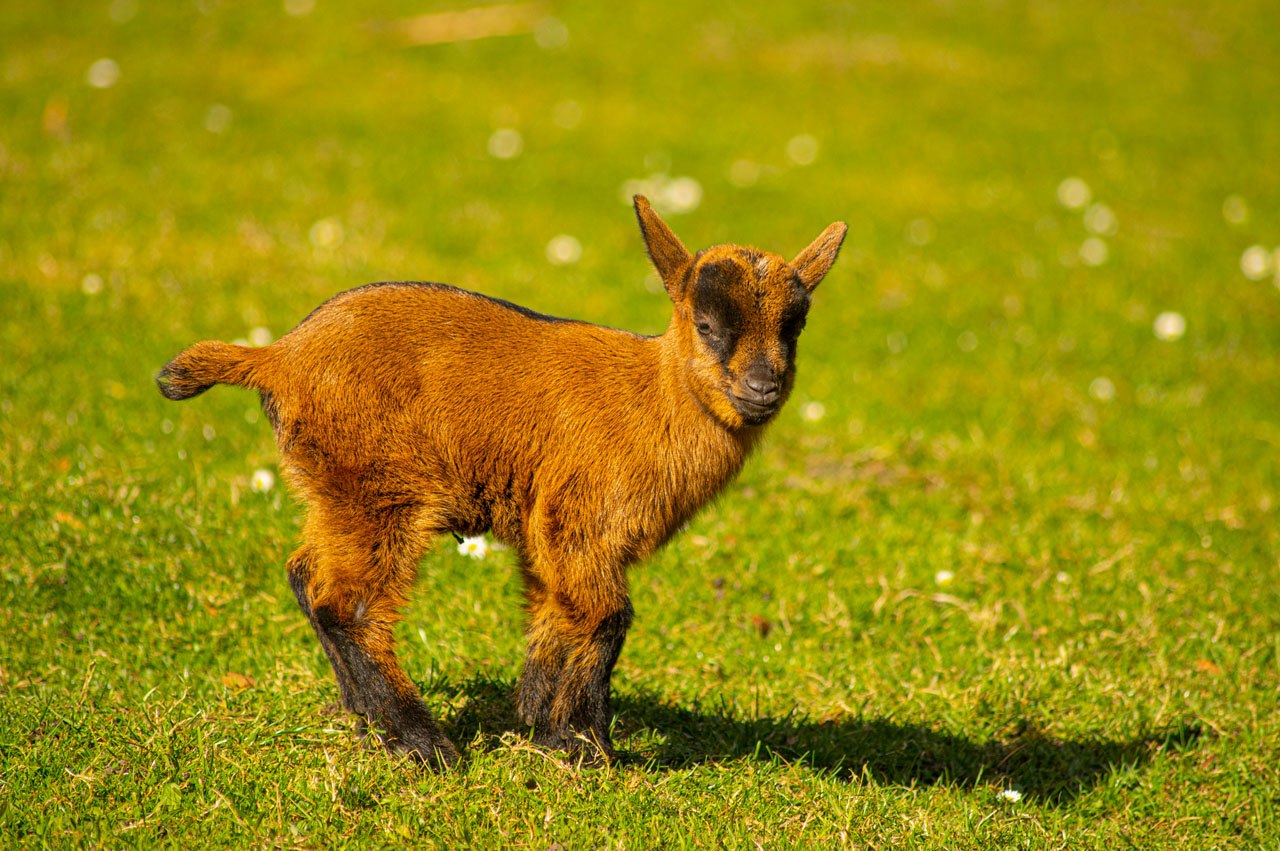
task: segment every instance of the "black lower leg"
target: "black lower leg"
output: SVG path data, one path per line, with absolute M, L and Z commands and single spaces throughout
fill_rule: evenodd
M 628 603 L 624 608 L 600 621 L 586 646 L 568 658 L 559 677 L 549 714 L 549 726 L 538 731 L 535 740 L 544 745 L 563 749 L 592 761 L 613 759 L 613 750 L 609 730 L 612 717 L 610 690 L 611 675 L 621 651 L 633 614 Z
M 522 567 L 527 607 L 530 616 L 526 657 L 517 689 L 517 711 L 524 724 L 536 729 L 549 729 L 551 707 L 567 655 L 567 649 L 562 631 L 557 628 L 558 611 L 551 601 L 546 587 L 533 570 L 526 565 Z
M 560 644 L 552 640 L 543 639 L 530 642 L 517 690 L 517 710 L 522 721 L 534 729 L 549 729 L 551 725 L 551 709 L 565 664 L 567 650 Z
M 355 696 L 351 682 L 351 675 L 342 657 L 325 631 L 320 627 L 312 610 L 309 588 L 309 584 L 313 569 L 310 551 L 305 547 L 296 552 L 287 563 L 288 580 L 300 608 L 310 623 L 333 669 L 340 693 L 343 706 L 350 711 L 360 711 L 353 703 Z
M 324 633 L 349 675 L 352 694 L 352 710 L 358 713 L 374 728 L 383 744 L 393 752 L 409 756 L 436 769 L 444 769 L 458 760 L 458 751 L 442 731 L 387 649 L 379 653 L 371 652 L 367 627 L 340 623 L 329 608 L 323 607 L 314 612 L 318 630 Z M 389 643 L 389 631 L 377 644 Z

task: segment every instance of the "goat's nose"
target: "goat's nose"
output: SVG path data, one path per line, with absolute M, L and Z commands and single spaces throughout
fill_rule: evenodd
M 778 387 L 776 381 L 772 375 L 757 374 L 753 375 L 747 375 L 744 382 L 748 388 L 761 397 L 771 397 L 777 395 Z

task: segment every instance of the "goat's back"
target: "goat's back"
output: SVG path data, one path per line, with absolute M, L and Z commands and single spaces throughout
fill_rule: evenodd
M 390 283 L 357 288 L 332 298 L 274 344 L 253 378 L 256 386 L 271 396 L 283 419 L 291 407 L 305 407 L 309 416 L 361 422 L 363 431 L 391 435 L 408 420 L 456 423 L 467 434 L 503 428 L 525 419 L 531 431 L 555 433 L 557 423 L 568 415 L 577 434 L 590 429 L 591 409 L 609 409 L 609 420 L 626 419 L 658 372 L 655 339 L 585 323 L 544 316 L 505 302 L 440 284 Z

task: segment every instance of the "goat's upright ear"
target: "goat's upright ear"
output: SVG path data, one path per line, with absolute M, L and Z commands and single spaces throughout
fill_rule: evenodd
M 675 275 L 691 259 L 691 255 L 679 239 L 653 209 L 648 200 L 643 195 L 636 195 L 633 199 L 635 210 L 650 259 L 661 277 L 668 292 L 674 298 L 677 294 L 673 287 L 676 283 Z
M 835 261 L 847 232 L 847 225 L 842 222 L 835 222 L 827 227 L 815 240 L 792 260 L 790 265 L 797 274 L 805 287 L 810 291 L 814 290 L 823 279 Z

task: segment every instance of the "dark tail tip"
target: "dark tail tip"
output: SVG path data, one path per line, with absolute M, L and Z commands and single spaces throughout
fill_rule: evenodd
M 167 365 L 156 375 L 155 380 L 160 392 L 167 398 L 174 401 L 178 401 L 190 398 L 200 394 L 212 387 L 214 383 L 203 383 L 195 379 L 178 365 L 175 360 Z
M 171 400 L 183 400 L 204 392 L 214 385 L 220 383 L 250 386 L 253 365 L 259 352 L 266 351 L 215 341 L 204 341 L 195 344 L 172 359 L 155 378 L 162 395 Z

